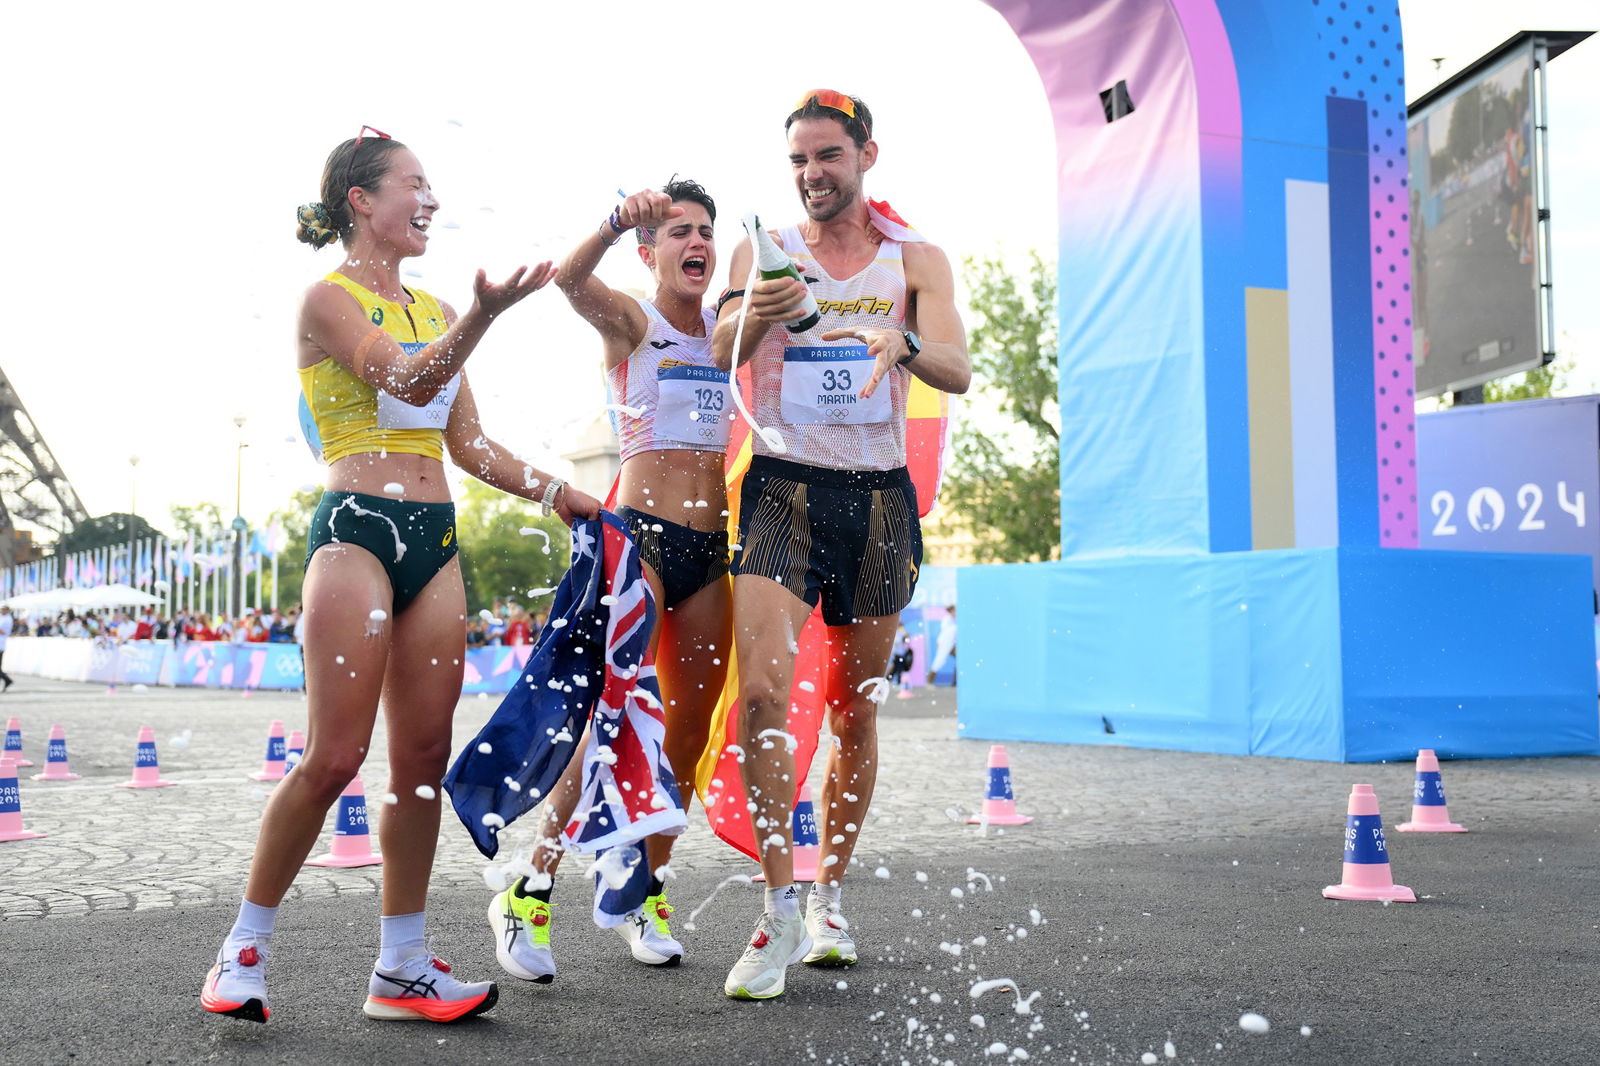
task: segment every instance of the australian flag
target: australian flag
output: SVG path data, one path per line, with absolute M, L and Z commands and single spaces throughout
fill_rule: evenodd
M 580 801 L 564 834 L 569 845 L 585 853 L 636 845 L 652 834 L 681 832 L 687 823 L 672 772 L 663 750 L 664 716 L 649 641 L 656 611 L 631 536 L 614 514 L 603 512 L 601 519 L 581 522 L 572 529 L 572 565 L 557 589 L 549 620 L 531 652 L 522 675 L 482 730 L 465 746 L 443 781 L 457 813 L 483 855 L 496 856 L 500 829 L 537 805 L 554 787 L 572 759 L 587 721 Z M 595 920 L 603 926 L 615 925 L 644 902 L 650 879 L 649 863 L 641 858 L 620 890 L 597 878 Z

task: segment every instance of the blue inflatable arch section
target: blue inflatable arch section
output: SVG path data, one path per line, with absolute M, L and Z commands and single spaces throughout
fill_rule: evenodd
M 1058 147 L 1062 561 L 965 569 L 960 576 L 961 728 L 967 737 L 1069 741 L 1352 761 L 1412 758 L 1422 746 L 1452 757 L 1596 752 L 1600 743 L 1588 560 L 1584 558 L 1418 551 L 1411 353 L 1410 252 L 1401 25 L 1392 0 L 988 0 L 1008 21 L 1036 64 L 1052 106 Z

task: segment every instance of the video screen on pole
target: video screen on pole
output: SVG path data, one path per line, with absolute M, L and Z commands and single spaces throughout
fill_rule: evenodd
M 1536 256 L 1536 212 L 1533 132 L 1532 49 L 1512 56 L 1469 85 L 1410 116 L 1408 126 L 1416 395 L 1420 397 L 1456 390 L 1539 365 L 1542 360 Z

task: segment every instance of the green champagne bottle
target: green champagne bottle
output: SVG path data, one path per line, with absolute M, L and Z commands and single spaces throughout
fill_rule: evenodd
M 762 226 L 757 215 L 746 215 L 743 221 L 747 232 L 753 234 L 757 243 L 757 264 L 759 276 L 764 280 L 786 277 L 793 277 L 805 284 L 805 280 L 788 255 L 775 243 Z M 786 328 L 792 333 L 802 333 L 816 326 L 821 316 L 815 298 L 807 285 L 805 300 L 798 317 L 785 323 Z

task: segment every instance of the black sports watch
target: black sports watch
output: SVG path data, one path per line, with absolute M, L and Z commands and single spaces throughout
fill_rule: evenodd
M 905 366 L 912 362 L 922 353 L 922 343 L 917 334 L 911 331 L 900 331 L 908 349 L 908 354 L 899 360 L 897 365 Z

